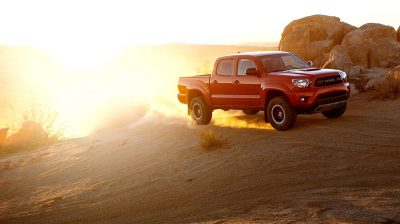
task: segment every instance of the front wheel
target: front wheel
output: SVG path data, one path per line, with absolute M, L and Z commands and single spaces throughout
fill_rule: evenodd
M 270 101 L 267 106 L 266 111 L 268 119 L 273 128 L 280 131 L 284 131 L 289 129 L 293 127 L 296 121 L 297 115 L 296 116 L 296 111 L 292 108 L 288 102 L 285 97 L 280 96 L 272 99 Z
M 253 115 L 257 114 L 260 110 L 254 109 L 246 109 L 241 111 L 243 112 L 243 113 L 247 115 Z
M 344 104 L 332 110 L 323 112 L 322 113 L 325 117 L 330 118 L 337 118 L 344 114 L 344 113 L 346 110 L 347 106 L 347 102 L 344 103 Z
M 210 123 L 212 116 L 212 111 L 202 98 L 203 97 L 195 97 L 190 101 L 189 108 L 189 112 L 192 119 L 197 125 L 205 125 Z

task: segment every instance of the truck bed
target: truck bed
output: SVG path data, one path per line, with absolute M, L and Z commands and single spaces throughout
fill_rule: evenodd
M 178 81 L 178 89 L 179 91 L 178 96 L 179 102 L 187 104 L 187 99 L 188 89 L 197 88 L 209 89 L 209 86 L 211 74 L 205 74 L 203 75 L 190 76 L 184 77 L 180 77 Z

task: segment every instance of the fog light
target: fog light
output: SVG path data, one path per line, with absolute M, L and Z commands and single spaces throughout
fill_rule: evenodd
M 303 97 L 305 96 L 301 97 L 300 96 L 300 101 L 304 103 L 306 103 L 308 99 L 308 97 Z

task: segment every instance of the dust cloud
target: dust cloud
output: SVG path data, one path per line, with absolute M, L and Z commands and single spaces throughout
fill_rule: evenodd
M 96 68 L 85 69 L 68 67 L 43 50 L 30 47 L 0 47 L 0 82 L 3 86 L 0 90 L 0 128 L 14 126 L 27 110 L 50 111 L 57 113 L 57 124 L 65 128 L 65 137 L 76 137 L 85 136 L 95 132 L 126 125 L 134 127 L 143 122 L 159 122 L 161 118 L 163 123 L 178 122 L 190 124 L 186 107 L 176 99 L 178 77 L 211 72 L 214 59 L 221 55 L 242 51 L 267 50 L 259 47 L 220 46 L 204 45 L 168 44 L 165 45 L 133 46 L 116 53 L 108 62 Z M 215 111 L 213 124 L 219 126 L 241 128 L 256 128 L 269 129 L 269 126 L 258 120 L 243 119 L 237 114 Z

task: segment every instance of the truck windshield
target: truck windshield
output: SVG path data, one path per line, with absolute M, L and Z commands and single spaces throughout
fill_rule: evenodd
M 304 61 L 304 60 L 297 56 L 292 54 L 278 54 L 276 55 L 271 55 L 261 58 L 264 70 L 268 73 L 273 72 L 290 70 L 297 69 L 303 69 L 310 68 L 309 64 Z

